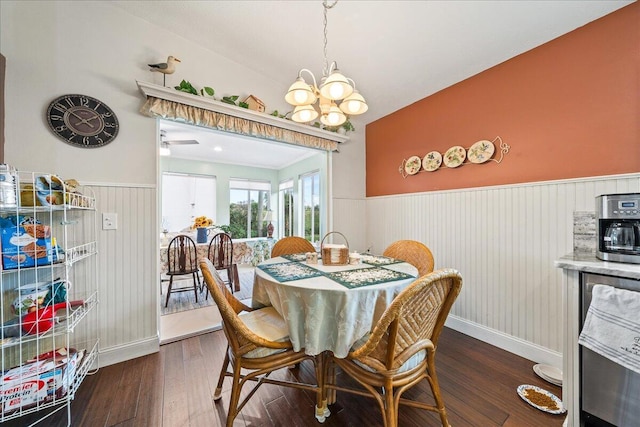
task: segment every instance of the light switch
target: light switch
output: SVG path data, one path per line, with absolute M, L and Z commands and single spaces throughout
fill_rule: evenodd
M 102 229 L 105 230 L 113 230 L 117 229 L 117 214 L 115 213 L 102 213 Z

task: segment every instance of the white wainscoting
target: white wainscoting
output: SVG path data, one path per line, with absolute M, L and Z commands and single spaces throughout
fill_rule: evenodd
M 374 253 L 381 253 L 388 244 L 399 239 L 420 240 L 432 249 L 436 268 L 451 267 L 458 269 L 463 277 L 463 289 L 453 308 L 447 325 L 482 340 L 532 360 L 561 367 L 562 333 L 562 271 L 554 267 L 554 260 L 573 251 L 573 211 L 595 211 L 595 197 L 599 194 L 640 192 L 640 174 L 614 176 L 490 187 L 368 198 L 366 204 L 367 220 L 366 227 L 367 244 Z M 456 171 L 441 171 L 452 174 Z
M 366 200 L 362 199 L 339 199 L 333 198 L 333 229 L 328 231 L 337 231 L 342 233 L 348 240 L 350 251 L 365 252 L 367 248 L 366 230 L 365 226 L 366 218 Z M 336 243 L 342 243 L 338 236 Z
M 555 260 L 573 250 L 573 211 L 594 211 L 595 195 L 611 193 L 640 192 L 640 174 L 631 175 L 447 191 L 359 199 L 333 199 L 333 230 L 342 232 L 348 239 L 352 249 L 381 253 L 388 244 L 399 239 L 415 239 L 426 243 L 433 251 L 437 267 L 454 267 L 461 271 L 464 279 L 463 290 L 452 310 L 448 326 L 532 360 L 561 367 L 561 271 L 553 266 Z M 99 230 L 99 314 L 100 364 L 104 366 L 158 351 L 158 240 L 156 187 L 100 183 L 88 185 L 96 192 L 99 221 L 103 212 L 118 213 L 118 230 Z
M 159 235 L 157 223 L 156 187 L 102 183 L 88 185 L 95 192 L 98 214 L 98 232 L 99 304 L 98 309 L 99 317 L 100 365 L 105 366 L 158 351 L 159 347 L 158 330 L 159 292 L 158 247 Z M 117 230 L 101 230 L 101 214 L 106 213 L 117 213 Z

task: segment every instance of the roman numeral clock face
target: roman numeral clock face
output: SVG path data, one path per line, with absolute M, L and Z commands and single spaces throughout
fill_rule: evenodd
M 107 105 L 96 99 L 85 95 L 72 94 L 58 97 L 50 103 L 46 113 L 48 123 L 54 134 L 67 143 L 77 147 L 88 148 L 94 148 L 101 147 L 111 142 L 117 135 L 119 128 L 118 120 L 115 114 Z

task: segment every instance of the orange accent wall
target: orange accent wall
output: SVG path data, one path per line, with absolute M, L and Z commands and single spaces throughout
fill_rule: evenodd
M 640 172 L 640 3 L 636 2 L 547 43 L 432 95 L 367 125 L 366 130 L 366 196 L 375 196 L 595 176 Z M 492 140 L 497 136 L 512 147 L 501 163 L 465 164 L 456 168 L 441 167 L 433 172 L 422 171 L 404 179 L 398 171 L 403 160 L 415 155 L 422 157 L 434 150 L 444 154 L 448 148 L 458 145 L 468 148 L 478 140 Z M 497 146 L 494 158 L 500 154 Z

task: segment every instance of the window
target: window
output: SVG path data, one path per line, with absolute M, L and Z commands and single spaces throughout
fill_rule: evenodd
M 279 189 L 279 201 L 280 211 L 278 217 L 282 219 L 279 224 L 279 235 L 283 237 L 294 236 L 294 203 L 293 184 L 293 180 L 289 180 L 280 184 Z
M 266 212 L 270 209 L 270 201 L 269 201 L 271 185 L 269 181 L 257 181 L 237 179 L 232 179 L 229 181 L 230 189 L 230 229 L 233 238 L 242 238 L 263 237 L 267 236 L 267 231 L 268 221 L 265 221 Z
M 302 223 L 304 232 L 304 237 L 312 243 L 320 241 L 320 173 L 317 171 L 301 176 L 301 196 L 303 211 Z
M 161 231 L 176 232 L 182 231 L 192 226 L 195 216 L 207 216 L 215 221 L 216 207 L 216 179 L 212 176 L 180 174 L 164 172 L 162 176 L 162 218 Z

